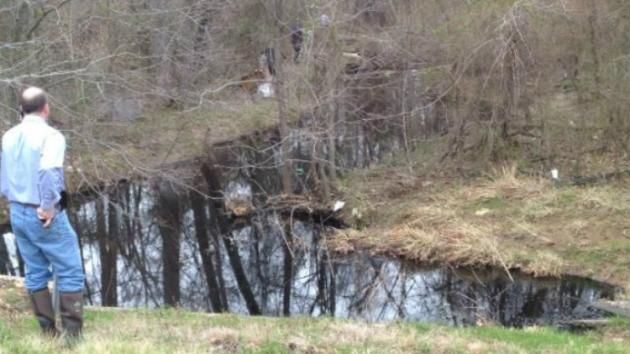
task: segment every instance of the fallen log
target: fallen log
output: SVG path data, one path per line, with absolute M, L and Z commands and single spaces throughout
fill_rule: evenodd
M 348 225 L 339 214 L 339 210 L 335 210 L 333 205 L 326 205 L 314 199 L 304 195 L 283 195 L 271 196 L 261 207 L 251 209 L 244 213 L 237 215 L 233 213 L 232 217 L 233 221 L 238 223 L 241 220 L 246 220 L 251 218 L 259 212 L 267 212 L 276 213 L 280 215 L 284 218 L 299 220 L 307 222 L 312 222 L 326 226 L 342 229 L 348 227 Z
M 590 306 L 596 309 L 620 316 L 626 317 L 630 318 L 630 301 L 616 301 L 600 300 L 591 304 Z
M 591 329 L 603 327 L 610 325 L 611 323 L 609 319 L 583 319 L 581 320 L 568 320 L 559 322 L 558 325 L 565 328 L 584 329 Z

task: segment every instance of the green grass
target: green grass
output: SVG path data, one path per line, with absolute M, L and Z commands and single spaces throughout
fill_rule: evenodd
M 464 328 L 451 327 L 422 323 L 402 323 L 376 324 L 327 318 L 274 318 L 203 314 L 171 309 L 161 310 L 90 310 L 86 312 L 85 339 L 75 348 L 66 348 L 61 340 L 51 340 L 40 337 L 34 318 L 25 314 L 9 319 L 0 313 L 0 353 L 22 354 L 33 353 L 264 353 L 493 353 L 621 353 L 630 350 L 630 321 L 621 319 L 614 319 L 611 326 L 615 336 L 623 340 L 607 340 L 607 332 L 595 332 L 579 335 L 548 328 L 509 329 L 491 326 Z
M 558 353 L 589 353 L 593 352 L 602 353 L 626 353 L 630 348 L 627 344 L 621 343 L 612 343 L 600 344 L 598 338 L 591 335 L 578 335 L 549 328 L 534 328 L 523 330 L 510 329 L 495 327 L 481 327 L 466 329 L 465 332 L 469 337 L 479 340 L 499 341 L 510 344 L 516 347 L 521 348 L 528 352 L 535 353 L 551 352 Z
M 568 188 L 561 191 L 557 197 L 552 204 L 556 207 L 564 208 L 574 206 L 578 199 L 575 188 Z
M 464 210 L 470 212 L 475 212 L 484 209 L 490 210 L 490 211 L 503 209 L 510 205 L 509 201 L 505 197 L 501 195 L 490 197 L 485 197 L 475 200 L 468 204 L 463 207 Z

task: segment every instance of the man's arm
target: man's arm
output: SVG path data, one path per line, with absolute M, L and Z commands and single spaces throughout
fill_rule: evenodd
M 0 144 L 1 148 L 0 149 L 0 193 L 6 198 L 9 198 L 9 194 L 8 192 L 9 188 L 8 183 L 8 178 L 7 174 L 8 170 L 7 161 L 5 154 L 6 149 L 4 145 L 5 140 L 5 136 L 3 134 L 2 138 L 2 142 Z
M 38 210 L 38 215 L 44 222 L 45 227 L 49 226 L 54 216 L 54 206 L 61 198 L 60 193 L 63 189 L 63 164 L 65 152 L 65 138 L 59 133 L 55 133 L 46 138 L 44 144 L 40 161 L 39 178 L 40 202 L 40 207 Z

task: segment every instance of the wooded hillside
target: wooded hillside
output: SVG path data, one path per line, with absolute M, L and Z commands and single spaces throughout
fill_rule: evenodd
M 623 167 L 626 163 L 629 101 L 628 66 L 630 5 L 620 0 L 375 1 L 371 0 L 326 1 L 304 0 L 297 1 L 157 0 L 35 1 L 7 0 L 0 2 L 0 114 L 3 130 L 18 120 L 16 97 L 23 85 L 41 85 L 52 94 L 54 123 L 70 134 L 72 165 L 79 178 L 115 179 L 131 172 L 150 174 L 153 167 L 202 154 L 204 144 L 281 122 L 290 122 L 306 115 L 316 117 L 311 129 L 322 138 L 323 151 L 313 152 L 331 163 L 330 175 L 335 178 L 334 132 L 340 121 L 355 120 L 376 129 L 393 129 L 403 136 L 408 165 L 417 165 L 411 153 L 419 142 L 438 146 L 440 158 L 482 161 L 518 158 L 524 167 L 540 173 L 555 165 L 578 175 Z M 276 95 L 274 100 L 261 100 L 243 91 L 241 78 L 264 66 L 269 68 Z

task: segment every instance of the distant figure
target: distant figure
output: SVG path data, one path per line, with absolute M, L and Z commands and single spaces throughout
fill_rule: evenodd
M 294 62 L 297 63 L 298 61 L 299 56 L 302 49 L 304 38 L 303 30 L 298 24 L 292 26 L 290 38 L 291 44 L 293 48 L 294 52 Z
M 265 80 L 271 81 L 272 77 L 276 75 L 275 66 L 275 52 L 274 48 L 267 48 L 259 55 L 259 69 L 262 70 L 265 75 Z
M 37 87 L 29 87 L 22 92 L 19 100 L 20 110 L 23 115 L 21 123 L 11 128 L 2 136 L 2 146 L 0 176 L 0 191 L 9 201 L 11 227 L 16 239 L 18 248 L 26 264 L 25 286 L 28 291 L 34 313 L 44 333 L 55 337 L 58 333 L 55 323 L 55 316 L 48 284 L 52 277 L 51 270 L 56 273 L 59 293 L 60 314 L 64 337 L 69 340 L 79 338 L 82 330 L 84 276 L 77 235 L 69 221 L 65 208 L 64 173 L 63 165 L 66 146 L 65 138 L 59 131 L 48 125 L 50 110 L 46 94 L 43 90 Z

